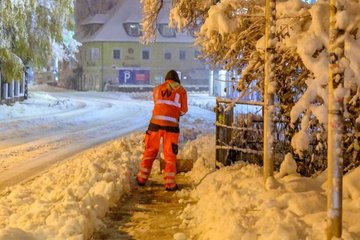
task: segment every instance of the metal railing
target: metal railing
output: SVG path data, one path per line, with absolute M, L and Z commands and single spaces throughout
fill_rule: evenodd
M 9 104 L 14 103 L 18 101 L 23 101 L 21 100 L 27 99 L 28 94 L 26 80 L 25 76 L 23 76 L 23 79 L 19 80 L 13 80 L 9 82 L 4 82 L 0 73 L 0 104 Z

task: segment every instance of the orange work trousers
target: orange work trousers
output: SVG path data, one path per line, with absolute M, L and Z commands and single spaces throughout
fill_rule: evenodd
M 165 171 L 164 180 L 164 184 L 166 188 L 170 188 L 176 185 L 175 177 L 176 173 L 176 156 L 178 152 L 178 143 L 179 133 L 169 132 L 168 131 L 159 129 L 160 130 L 154 131 L 147 130 L 145 136 L 145 149 L 142 160 L 140 164 L 140 168 L 137 176 L 139 180 L 143 183 L 147 181 L 150 175 L 153 162 L 156 158 L 159 151 L 161 137 L 163 140 L 163 152 L 165 160 L 165 164 L 164 173 Z

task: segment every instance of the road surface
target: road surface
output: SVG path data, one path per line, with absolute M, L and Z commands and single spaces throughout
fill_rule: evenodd
M 57 99 L 54 104 L 60 106 L 49 106 L 49 112 L 43 111 L 38 112 L 25 117 L 16 117 L 9 119 L 1 120 L 0 131 L 0 189 L 23 181 L 42 172 L 53 164 L 93 146 L 146 127 L 151 114 L 152 106 L 151 102 L 127 98 L 115 93 L 111 94 L 107 93 L 66 91 L 62 92 L 52 92 L 48 94 Z

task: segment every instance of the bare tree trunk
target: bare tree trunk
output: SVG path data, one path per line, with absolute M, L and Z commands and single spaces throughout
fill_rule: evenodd
M 272 72 L 273 66 L 272 68 L 275 49 L 275 29 L 276 21 L 275 23 L 276 11 L 275 7 L 276 5 L 276 0 L 266 0 L 266 6 L 265 15 L 266 19 L 265 36 L 266 45 L 265 56 L 265 67 L 264 90 L 264 155 L 264 182 L 269 177 L 273 176 L 274 150 L 274 115 L 275 107 L 274 102 L 275 86 L 275 82 L 273 78 L 274 74 Z
M 340 63 L 344 56 L 344 29 L 340 29 L 336 22 L 335 16 L 337 11 L 343 8 L 336 0 L 330 0 L 330 39 L 329 62 L 328 96 L 328 148 L 327 152 L 328 162 L 328 184 L 327 207 L 328 211 L 327 232 L 327 239 L 332 239 L 333 237 L 340 238 L 342 233 L 342 184 L 343 160 L 342 139 L 343 131 L 344 95 L 344 70 Z

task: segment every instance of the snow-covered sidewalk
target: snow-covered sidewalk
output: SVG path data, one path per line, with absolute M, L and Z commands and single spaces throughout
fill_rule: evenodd
M 180 240 L 187 236 L 187 229 L 182 228 L 181 220 L 178 216 L 186 205 L 186 203 L 182 197 L 172 192 L 168 192 L 164 190 L 163 179 L 163 174 L 154 169 L 146 186 L 142 187 L 135 186 L 131 193 L 116 204 L 117 207 L 111 208 L 103 220 L 104 227 L 96 231 L 92 239 L 96 240 L 111 239 L 145 239 L 149 240 L 168 239 L 176 239 Z M 187 184 L 188 180 L 183 174 L 177 174 L 177 183 L 181 189 L 187 189 L 191 187 Z

